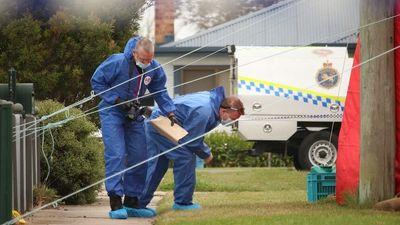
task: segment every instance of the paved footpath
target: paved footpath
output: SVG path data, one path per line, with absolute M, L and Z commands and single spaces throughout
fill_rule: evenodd
M 42 210 L 27 218 L 26 220 L 28 225 L 59 225 L 63 224 L 80 225 L 106 225 L 113 224 L 120 225 L 118 224 L 143 225 L 152 225 L 154 221 L 154 218 L 129 218 L 125 220 L 113 220 L 109 219 L 108 215 L 109 209 L 109 201 L 106 192 L 101 192 L 98 197 L 98 201 L 96 203 L 89 205 L 62 205 L 56 208 L 51 208 Z M 156 192 L 155 195 L 150 204 L 150 208 L 156 208 L 165 193 L 161 192 Z

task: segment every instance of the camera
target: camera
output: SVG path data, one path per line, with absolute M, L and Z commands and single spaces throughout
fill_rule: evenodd
M 135 102 L 131 102 L 130 107 L 126 115 L 127 119 L 132 120 L 136 120 L 141 117 L 141 116 L 143 113 L 141 109 L 140 104 L 138 101 L 133 101 Z

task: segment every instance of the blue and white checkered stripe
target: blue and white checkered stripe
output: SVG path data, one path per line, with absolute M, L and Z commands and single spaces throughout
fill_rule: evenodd
M 311 94 L 292 90 L 280 87 L 277 87 L 269 85 L 265 85 L 261 83 L 256 83 L 252 81 L 239 80 L 238 84 L 238 88 L 241 89 L 251 91 L 264 94 L 273 95 L 279 97 L 286 97 L 292 99 L 296 101 L 301 101 L 308 104 L 319 105 L 325 107 L 329 107 L 333 103 L 337 103 L 343 112 L 344 106 L 340 101 Z

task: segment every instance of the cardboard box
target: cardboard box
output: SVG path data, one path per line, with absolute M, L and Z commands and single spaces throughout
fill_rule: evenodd
M 149 121 L 152 126 L 162 135 L 171 141 L 176 144 L 178 144 L 178 141 L 187 135 L 188 133 L 187 131 L 177 124 L 174 124 L 174 126 L 171 126 L 171 121 L 167 118 L 163 116 L 160 116 L 157 118 Z

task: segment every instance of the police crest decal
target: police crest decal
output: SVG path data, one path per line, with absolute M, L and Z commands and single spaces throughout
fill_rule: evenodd
M 316 76 L 316 80 L 321 87 L 329 89 L 335 87 L 338 83 L 339 79 L 339 75 L 338 71 L 334 68 L 333 69 L 332 62 L 331 64 L 328 60 L 327 62 L 323 63 L 323 68 L 319 69 Z
M 150 84 L 149 83 L 151 82 L 151 77 L 150 76 L 146 76 L 144 79 L 144 83 L 146 86 Z

